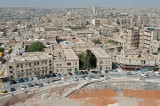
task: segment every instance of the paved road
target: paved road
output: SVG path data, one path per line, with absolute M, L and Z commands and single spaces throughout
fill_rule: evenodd
M 63 81 L 53 81 L 54 79 L 54 77 L 50 77 L 52 78 L 45 79 L 35 80 L 27 82 L 14 84 L 10 85 L 7 84 L 9 83 L 3 83 L 4 87 L 0 87 L 0 90 L 5 90 L 10 91 L 10 88 L 15 88 L 17 90 L 21 90 L 21 85 L 23 85 L 27 87 L 27 89 L 28 87 L 29 89 L 28 84 L 32 84 L 34 85 L 36 83 L 43 83 L 44 86 L 47 86 L 49 84 L 61 83 Z M 113 79 L 114 77 L 121 78 L 129 78 L 138 79 L 139 77 L 139 76 L 135 74 L 133 75 L 127 75 L 127 72 L 123 72 L 125 71 L 121 72 L 116 72 L 102 73 L 103 75 L 107 76 L 111 76 Z M 67 83 L 68 82 L 74 81 L 73 76 L 75 76 L 79 79 L 83 79 L 81 77 L 85 76 L 89 76 L 87 77 L 91 76 L 96 78 L 99 79 L 101 74 L 97 73 L 99 74 L 94 74 L 90 72 L 89 71 L 88 75 L 78 75 L 68 76 L 70 75 L 65 76 L 61 75 L 63 76 L 59 77 L 61 79 L 63 77 Z M 154 79 L 152 80 L 157 79 L 159 79 L 160 81 L 160 77 L 155 76 L 154 77 L 150 71 L 149 75 L 149 79 Z M 1 83 L 0 85 L 2 85 Z M 48 82 L 50 83 L 47 83 Z

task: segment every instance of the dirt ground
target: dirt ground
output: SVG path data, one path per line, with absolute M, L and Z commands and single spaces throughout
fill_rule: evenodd
M 84 101 L 86 103 L 82 105 L 85 106 L 160 106 L 160 90 L 129 90 L 127 89 L 123 90 L 123 91 L 122 95 L 118 95 L 115 91 L 111 89 L 97 90 L 86 90 L 82 89 L 75 92 L 71 95 L 70 94 L 69 99 L 76 99 L 80 101 Z

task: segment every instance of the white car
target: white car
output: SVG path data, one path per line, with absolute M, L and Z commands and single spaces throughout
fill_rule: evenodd
M 23 90 L 27 88 L 23 85 L 21 85 L 21 90 Z
M 72 78 L 76 81 L 80 80 L 76 77 L 74 77 Z
M 85 77 L 85 80 L 90 80 L 90 77 Z

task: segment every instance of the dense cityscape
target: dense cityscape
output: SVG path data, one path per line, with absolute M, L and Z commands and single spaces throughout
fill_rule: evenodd
M 0 96 L 1 106 L 45 106 L 43 105 L 56 106 L 135 106 L 160 106 L 160 96 L 158 95 L 160 87 L 160 72 L 159 74 L 160 63 L 160 8 L 113 8 L 101 7 L 96 5 L 91 7 L 77 8 L 42 8 L 16 7 L 1 7 L 0 10 L 0 88 L 1 92 Z M 132 92 L 138 93 L 132 90 L 142 90 L 143 94 L 132 95 Z M 136 100 L 133 98 L 143 98 L 144 100 Z M 73 99 L 82 99 L 81 102 Z M 116 99 L 111 98 L 117 96 Z M 153 95 L 149 97 L 146 95 Z M 96 99 L 93 97 L 100 97 Z M 146 101 L 149 99 L 150 102 Z

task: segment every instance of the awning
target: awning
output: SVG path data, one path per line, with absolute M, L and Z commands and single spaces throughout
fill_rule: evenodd
M 0 57 L 2 57 L 2 52 L 0 52 Z
M 137 69 L 141 69 L 143 67 L 136 67 Z

